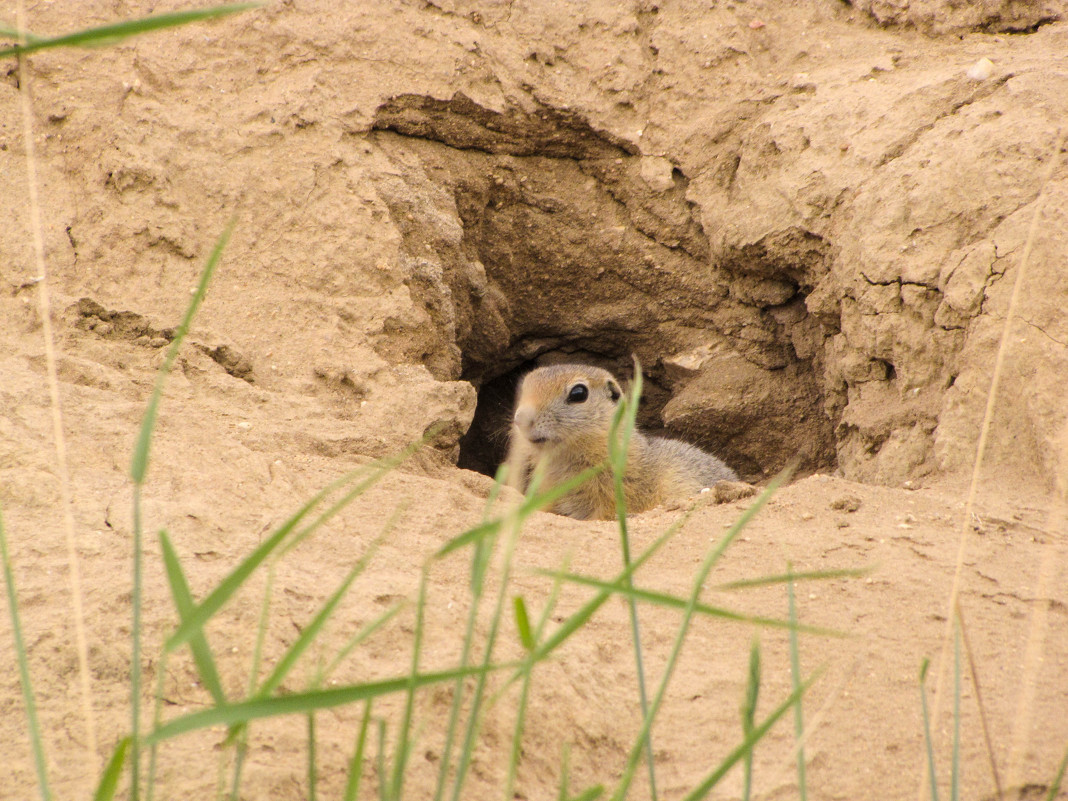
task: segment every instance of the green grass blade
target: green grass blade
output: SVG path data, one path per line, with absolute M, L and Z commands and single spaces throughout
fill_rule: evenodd
M 505 786 L 501 797 L 506 801 L 511 801 L 514 797 L 513 791 L 519 762 L 522 754 L 522 739 L 525 726 L 526 711 L 528 707 L 530 690 L 532 682 L 532 664 L 527 667 L 523 672 L 522 680 L 511 747 L 508 759 Z M 524 609 L 522 613 L 525 617 L 525 605 L 517 604 L 517 620 L 519 615 L 518 609 Z M 529 636 L 529 620 L 526 627 Z M 533 642 L 527 650 L 532 650 Z M 516 600 L 521 600 L 517 595 Z
M 716 585 L 712 588 L 719 590 L 733 590 L 755 588 L 792 582 L 815 580 L 829 580 L 843 578 L 856 578 L 865 576 L 873 572 L 874 567 L 840 569 L 777 574 L 748 579 L 739 580 Z
M 481 723 L 482 709 L 488 674 L 504 608 L 508 584 L 510 580 L 514 551 L 525 516 L 521 510 L 509 515 L 509 530 L 504 542 L 501 560 L 501 574 L 498 593 L 485 641 L 482 668 L 477 677 L 467 724 L 464 742 L 461 748 L 453 788 L 453 801 L 459 801 L 466 776 L 475 748 L 476 740 Z
M 17 42 L 23 39 L 28 43 L 32 43 L 42 41 L 42 37 L 37 36 L 26 31 L 22 31 L 5 25 L 0 25 L 0 39 L 9 39 Z
M 306 516 L 330 493 L 369 472 L 368 476 L 344 496 L 351 501 L 359 492 L 363 492 L 383 477 L 391 467 L 380 463 L 352 471 L 319 492 L 277 529 L 247 557 L 187 616 L 165 644 L 166 650 L 174 650 L 189 640 L 240 588 L 256 568 L 267 559 Z M 321 517 L 310 526 L 320 524 Z
M 312 712 L 367 700 L 375 697 L 406 691 L 413 681 L 417 688 L 513 667 L 515 663 L 502 663 L 428 673 L 385 680 L 310 691 L 266 698 L 256 698 L 213 707 L 181 716 L 164 724 L 145 737 L 145 743 L 160 742 L 194 730 L 217 725 L 232 726 L 261 718 Z
M 428 572 L 425 567 L 421 574 L 416 611 L 416 619 L 413 640 L 411 665 L 402 721 L 397 742 L 393 774 L 391 781 L 391 796 L 396 799 L 401 799 L 405 771 L 410 753 L 411 729 L 416 687 L 415 679 L 418 675 L 424 631 L 426 596 Z
M 754 640 L 751 648 L 746 692 L 743 701 L 741 713 L 742 721 L 743 737 L 747 738 L 752 734 L 755 724 L 755 715 L 759 696 L 760 680 L 760 649 L 758 640 Z M 749 801 L 751 794 L 753 752 L 751 748 L 744 757 L 743 792 L 743 801 Z
M 684 801 L 696 801 L 705 797 L 739 760 L 749 753 L 752 749 L 799 699 L 822 673 L 822 668 L 814 674 L 790 695 L 725 758 L 712 772 L 684 797 Z
M 181 619 L 191 612 L 195 605 L 178 556 L 165 530 L 160 530 L 159 537 L 166 573 L 175 605 Z M 205 633 L 201 630 L 190 639 L 190 645 L 201 682 L 211 695 L 216 704 L 226 703 L 226 699 L 212 653 L 206 639 Z
M 314 713 L 307 713 L 308 760 L 307 776 L 308 780 L 308 792 L 307 796 L 308 801 L 316 801 L 316 795 L 317 776 L 316 755 L 315 717 Z
M 235 225 L 236 220 L 232 220 L 219 238 L 202 271 L 199 282 L 157 375 L 155 384 L 140 427 L 131 462 L 130 474 L 133 482 L 133 574 L 131 598 L 132 615 L 130 688 L 131 694 L 131 736 L 130 757 L 131 779 L 131 800 L 137 801 L 140 796 L 140 755 L 141 743 L 140 730 L 141 680 L 142 676 L 141 655 L 141 614 L 143 559 L 142 547 L 143 537 L 141 494 L 148 466 L 151 441 L 162 395 L 163 386 L 176 358 L 182 342 L 205 295 L 212 276 Z
M 521 643 L 528 652 L 533 650 L 535 644 L 524 599 L 519 595 L 513 597 L 514 612 L 516 621 L 517 629 Z
M 533 672 L 534 662 L 528 658 L 522 671 L 522 683 L 506 780 L 505 791 L 502 797 L 506 801 L 511 801 L 518 765 L 522 752 L 522 740 Z M 516 596 L 517 624 L 520 630 L 521 641 L 528 640 L 529 644 L 523 642 L 528 654 L 532 654 L 536 643 L 540 638 L 557 602 L 562 582 L 555 580 L 540 618 L 532 633 L 525 603 L 521 596 Z M 565 750 L 564 782 L 561 786 L 561 797 L 566 797 L 566 775 L 569 753 Z M 500 695 L 504 692 L 503 688 L 490 702 L 491 707 L 495 705 Z M 525 637 L 521 632 L 525 626 L 527 633 Z M 518 623 L 520 616 L 526 623 Z M 565 567 L 569 560 L 565 559 Z
M 470 664 L 471 652 L 480 603 L 484 589 L 485 575 L 502 522 L 498 521 L 493 530 L 487 537 L 476 541 L 472 556 L 471 604 L 468 613 L 461 653 L 460 667 L 466 667 Z M 447 785 L 454 741 L 458 728 L 464 697 L 464 680 L 456 681 L 453 691 L 453 696 L 435 792 L 434 801 L 442 799 Z
M 354 801 L 358 798 L 362 775 L 362 771 L 368 731 L 371 718 L 372 702 L 370 698 L 365 704 L 365 708 L 357 738 L 353 756 L 349 763 L 349 771 L 343 796 L 343 801 Z
M 131 743 L 131 737 L 124 737 L 117 745 L 105 768 L 93 797 L 95 801 L 111 801 L 115 796 L 120 778 L 125 764 L 127 753 Z
M 568 480 L 557 485 L 542 493 L 537 493 L 527 497 L 518 509 L 513 513 L 524 519 L 533 512 L 547 507 L 582 484 L 604 471 L 607 465 L 601 464 L 585 470 Z M 500 530 L 504 519 L 495 519 L 478 525 L 464 532 L 448 542 L 435 553 L 435 558 L 441 558 L 458 549 L 483 539 Z
M 925 681 L 929 666 L 929 660 L 924 658 L 921 665 L 919 681 L 919 686 L 921 697 L 922 716 L 927 759 L 931 801 L 938 801 L 938 791 L 932 739 L 931 737 L 929 717 L 925 689 Z
M 156 381 L 140 428 L 131 463 L 131 477 L 136 484 L 143 484 L 147 470 L 151 441 L 161 399 L 163 386 L 194 317 L 204 298 L 209 284 L 235 226 L 235 220 L 232 219 L 217 241 L 201 273 L 199 282 L 181 323 L 177 328 L 162 365 L 157 373 Z
M 1058 771 L 1050 787 L 1045 801 L 1055 801 L 1060 791 L 1061 785 L 1068 767 L 1068 748 L 1059 766 Z
M 801 678 L 798 637 L 797 638 L 798 624 L 792 568 L 792 564 L 788 564 L 788 573 L 789 579 L 787 583 L 789 620 L 792 625 L 789 637 L 792 685 L 795 690 L 800 686 Z M 795 731 L 795 738 L 798 744 L 797 757 L 797 767 L 800 801 L 807 801 L 806 759 L 803 743 L 804 730 L 802 700 L 799 696 L 794 715 Z
M 535 573 L 556 578 L 566 582 L 598 588 L 626 597 L 670 608 L 686 609 L 688 605 L 687 599 L 660 592 L 633 587 L 628 588 L 620 581 L 611 582 L 582 575 L 542 569 L 537 569 Z M 697 602 L 693 608 L 693 612 L 730 621 L 799 631 L 805 633 L 824 636 L 847 637 L 848 635 L 833 629 L 794 623 L 788 620 L 750 615 Z
M 154 699 L 153 720 L 153 727 L 159 726 L 162 719 L 162 710 L 164 702 L 164 684 L 167 672 L 168 653 L 162 652 L 156 666 L 156 673 L 157 679 Z M 155 782 L 158 760 L 158 743 L 150 746 L 148 772 L 145 797 L 149 801 L 154 798 Z
M 47 778 L 46 761 L 41 733 L 36 711 L 35 697 L 33 693 L 25 645 L 22 632 L 12 565 L 9 554 L 6 534 L 3 523 L 2 510 L 0 510 L 0 559 L 2 559 L 4 576 L 20 679 L 34 757 L 39 792 L 43 801 L 48 801 L 52 797 Z
M 302 655 L 318 636 L 355 580 L 364 570 L 377 549 L 377 540 L 352 568 L 335 591 L 327 600 L 310 622 L 303 627 L 299 636 L 278 661 L 275 668 L 258 689 L 255 697 L 267 697 L 279 686 Z
M 402 601 L 395 604 L 361 628 L 345 645 L 328 665 L 323 672 L 324 679 L 332 673 L 356 647 L 384 626 L 406 607 L 406 602 Z
M 378 788 L 380 801 L 387 801 L 387 792 L 388 784 L 386 780 L 387 774 L 385 764 L 386 740 L 386 725 L 384 719 L 380 718 L 377 721 L 377 738 L 378 742 L 377 761 Z
M 229 599 L 244 583 L 255 569 L 277 548 L 299 522 L 321 499 L 322 492 L 304 505 L 300 510 L 277 529 L 232 571 L 207 597 L 187 615 L 165 644 L 165 650 L 172 651 L 184 644 L 200 631 L 206 623 Z
M 624 568 L 629 567 L 631 560 L 624 483 L 630 443 L 636 423 L 637 408 L 640 401 L 643 375 L 638 357 L 633 355 L 634 379 L 629 397 L 624 397 L 618 407 L 609 431 L 608 440 L 609 461 L 612 468 L 616 510 Z M 627 594 L 627 600 L 632 642 L 634 649 L 640 708 L 644 720 L 649 708 L 644 669 L 639 621 L 636 600 L 632 594 Z M 650 798 L 654 801 L 658 798 L 651 727 L 645 732 L 645 745 L 650 787 Z M 631 579 L 628 574 L 624 585 L 627 590 L 632 588 Z
M 605 790 L 604 785 L 596 785 L 589 788 L 573 798 L 571 801 L 592 801 L 602 796 Z
M 555 629 L 553 633 L 536 647 L 529 658 L 535 662 L 543 660 L 584 625 L 592 616 L 616 591 L 616 587 L 621 586 L 624 575 L 631 575 L 680 530 L 688 516 L 684 518 L 671 527 L 648 547 L 644 553 L 634 560 L 629 568 L 625 568 L 611 585 L 613 589 L 602 589 L 590 600 Z
M 268 569 L 264 590 L 249 676 L 247 692 L 249 696 L 253 695 L 259 682 L 259 675 L 270 610 L 270 604 L 275 576 L 275 565 L 273 562 Z M 233 777 L 231 782 L 230 801 L 240 801 L 240 787 L 248 746 L 248 725 L 242 724 L 231 729 L 224 745 L 234 744 L 235 751 Z M 155 725 L 158 729 L 160 724 L 157 720 Z
M 568 801 L 569 789 L 570 753 L 570 748 L 569 744 L 565 742 L 562 747 L 562 755 L 560 780 L 557 801 Z
M 131 712 L 131 752 L 130 756 L 131 776 L 131 789 L 130 794 L 132 801 L 138 801 L 140 792 L 140 771 L 141 725 L 140 716 L 142 672 L 141 655 L 141 611 L 143 572 L 142 485 L 139 481 L 134 483 L 132 501 L 133 509 L 133 570 L 131 600 L 132 615 L 131 646 L 130 708 Z
M 60 36 L 47 38 L 26 34 L 27 45 L 23 46 L 17 45 L 0 50 L 0 57 L 24 54 L 47 48 L 76 46 L 80 47 L 110 44 L 128 37 L 152 31 L 224 16 L 256 7 L 261 3 L 238 3 L 180 12 L 163 14 L 91 28 Z M 9 35 L 13 38 L 18 39 L 18 32 L 2 28 L 0 36 Z
M 635 744 L 632 748 L 618 786 L 612 797 L 617 801 L 622 801 L 626 796 L 639 760 L 644 738 L 656 717 L 670 682 L 693 617 L 698 598 L 710 572 L 732 542 L 793 472 L 793 465 L 780 472 L 706 556 L 692 583 L 691 593 L 678 631 L 662 675 L 658 689 L 649 711 L 645 716 Z
M 440 558 L 467 545 L 480 542 L 488 537 L 495 535 L 500 529 L 503 523 L 502 519 L 495 519 L 477 525 L 467 530 L 451 540 L 443 546 L 434 554 L 434 558 Z

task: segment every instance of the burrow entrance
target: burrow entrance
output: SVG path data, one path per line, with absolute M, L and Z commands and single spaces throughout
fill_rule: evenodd
M 831 245 L 809 232 L 788 229 L 742 250 L 712 255 L 697 209 L 687 198 L 688 178 L 663 158 L 642 157 L 627 144 L 593 130 L 584 120 L 553 110 L 493 112 L 460 95 L 446 101 L 419 96 L 400 96 L 378 110 L 373 141 L 394 165 L 378 187 L 404 237 L 409 291 L 424 305 L 441 336 L 441 349 L 424 360 L 441 376 L 469 380 L 479 392 L 474 423 L 461 441 L 459 466 L 492 474 L 504 456 L 515 386 L 522 373 L 545 362 L 578 361 L 605 367 L 625 381 L 631 378 L 631 353 L 641 360 L 645 388 L 639 422 L 645 429 L 688 440 L 719 455 L 747 479 L 760 480 L 799 455 L 803 472 L 835 467 L 835 424 L 845 401 L 824 379 L 823 350 L 827 338 L 838 330 L 836 317 L 811 314 L 805 299 L 830 266 Z

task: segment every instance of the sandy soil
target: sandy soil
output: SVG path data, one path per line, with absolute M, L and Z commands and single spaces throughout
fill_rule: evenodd
M 1068 5 L 997 2 L 630 4 L 391 2 L 366 7 L 324 0 L 279 3 L 224 21 L 154 34 L 107 49 L 41 52 L 30 59 L 29 82 L 75 532 L 84 596 L 97 753 L 87 758 L 58 467 L 54 447 L 15 62 L 0 63 L 0 392 L 0 491 L 55 794 L 81 797 L 129 723 L 131 536 L 129 453 L 162 356 L 216 236 L 236 213 L 235 235 L 165 394 L 145 496 L 147 531 L 168 530 L 199 598 L 319 487 L 442 426 L 433 443 L 277 565 L 265 659 L 276 661 L 398 509 L 400 515 L 322 639 L 324 659 L 361 625 L 417 591 L 420 565 L 444 542 L 481 518 L 516 376 L 537 362 L 579 358 L 624 372 L 634 352 L 647 370 L 643 425 L 704 444 L 759 484 L 798 454 L 803 470 L 746 529 L 713 573 L 702 599 L 753 614 L 785 616 L 785 589 L 722 590 L 724 582 L 786 570 L 868 569 L 866 576 L 800 585 L 799 618 L 849 636 L 801 638 L 802 669 L 825 670 L 806 701 L 809 797 L 819 799 L 912 799 L 922 793 L 924 760 L 918 672 L 928 656 L 940 774 L 949 775 L 950 691 L 946 619 L 955 575 L 978 681 L 962 686 L 962 798 L 996 797 L 976 701 L 981 696 L 1006 797 L 1041 797 L 1068 745 L 1068 585 L 1064 582 L 1068 345 L 1068 157 L 1045 180 L 1057 130 L 1068 114 Z M 536 676 L 516 794 L 529 799 L 556 797 L 563 746 L 571 745 L 571 788 L 615 780 L 639 723 L 627 608 L 613 601 Z M 749 645 L 759 636 L 764 656 L 763 712 L 790 692 L 788 644 L 781 630 L 701 619 L 693 629 L 653 738 L 663 798 L 679 798 L 737 743 Z M 512 589 L 540 612 L 552 584 L 537 567 L 613 576 L 621 564 L 616 526 L 537 514 L 521 537 Z M 305 799 L 305 720 L 287 717 L 253 726 L 243 798 Z M 751 501 L 702 507 L 637 576 L 640 586 L 684 595 L 702 558 Z M 466 552 L 432 565 L 423 669 L 454 665 L 470 601 Z M 8 623 L 0 644 L 3 797 L 31 797 L 35 781 Z M 265 578 L 259 574 L 209 630 L 227 693 L 245 692 Z M 224 732 L 216 729 L 176 740 L 161 753 L 158 798 L 202 797 L 214 788 Z M 409 670 L 414 617 L 410 606 L 343 663 L 335 682 L 392 677 Z M 514 712 L 514 692 L 489 711 L 465 798 L 499 798 Z M 976 507 L 966 520 L 967 482 L 1013 283 L 1028 254 Z M 175 623 L 154 532 L 146 541 L 146 705 L 150 708 L 161 642 Z M 438 771 L 449 692 L 422 695 L 408 795 L 426 798 Z M 322 793 L 339 795 L 362 709 L 346 707 L 317 716 Z M 46 34 L 172 8 L 175 4 L 82 2 L 78 22 L 52 3 L 30 4 L 30 29 Z M 756 754 L 755 798 L 794 798 L 793 732 L 785 720 Z M 208 703 L 185 654 L 166 665 L 165 716 Z M 677 614 L 641 608 L 648 673 L 658 677 L 671 647 Z M 647 546 L 683 513 L 665 508 L 631 518 L 635 548 Z M 589 591 L 565 589 L 554 621 L 581 606 Z M 711 797 L 739 798 L 742 775 L 733 771 Z M 499 657 L 518 655 L 517 634 L 508 624 Z M 284 686 L 303 688 L 319 653 Z

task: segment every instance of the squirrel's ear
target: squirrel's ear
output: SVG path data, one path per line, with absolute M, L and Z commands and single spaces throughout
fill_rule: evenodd
M 610 379 L 607 383 L 607 387 L 610 398 L 613 402 L 618 401 L 622 393 L 618 385 L 615 381 Z

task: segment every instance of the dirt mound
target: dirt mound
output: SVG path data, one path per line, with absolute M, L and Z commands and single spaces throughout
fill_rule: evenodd
M 828 718 L 811 740 L 813 797 L 913 798 L 921 759 L 915 676 L 922 655 L 938 656 L 955 561 L 962 481 L 970 468 L 1006 316 L 1024 257 L 978 518 L 967 536 L 964 602 L 1004 765 L 1009 762 L 1017 692 L 1030 612 L 1041 607 L 1063 631 L 1064 589 L 1036 597 L 1041 554 L 1055 552 L 1064 522 L 1044 510 L 1068 444 L 1068 272 L 1068 157 L 1045 179 L 1068 105 L 1068 5 L 1056 2 L 731 2 L 712 5 L 592 2 L 547 14 L 544 4 L 436 2 L 364 5 L 323 2 L 273 5 L 215 23 L 153 34 L 105 49 L 40 51 L 28 68 L 79 547 L 85 561 L 93 679 L 105 743 L 124 732 L 129 540 L 126 462 L 144 403 L 207 254 L 233 214 L 236 232 L 167 392 L 149 490 L 152 524 L 171 530 L 199 593 L 224 574 L 267 528 L 340 473 L 436 431 L 431 448 L 387 481 L 365 507 L 294 557 L 277 617 L 299 626 L 367 545 L 388 510 L 409 499 L 405 533 L 384 545 L 379 570 L 354 597 L 345 619 L 357 626 L 387 600 L 412 594 L 421 558 L 479 516 L 489 474 L 501 460 L 514 382 L 532 365 L 582 359 L 628 378 L 634 354 L 645 368 L 642 425 L 707 447 L 755 482 L 800 456 L 801 479 L 761 518 L 722 580 L 786 568 L 881 566 L 869 579 L 815 588 L 802 614 L 820 624 L 863 633 L 858 642 L 808 645 L 812 664 L 829 653 Z M 1 226 L 0 493 L 19 577 L 42 706 L 62 790 L 78 786 L 81 723 L 67 701 L 77 693 L 59 505 L 14 61 L 0 64 L 0 197 L 8 199 L 9 224 Z M 573 767 L 589 783 L 614 770 L 638 722 L 607 690 L 631 683 L 622 609 L 597 622 L 598 644 L 578 645 L 532 713 L 539 733 L 519 778 L 525 798 L 555 793 L 561 741 L 574 742 Z M 733 738 L 750 634 L 707 630 L 687 668 L 659 746 L 673 795 L 708 768 L 695 729 L 726 749 Z M 1025 750 L 1014 755 L 1014 781 L 1048 782 L 1068 731 L 1054 707 L 1068 675 L 1064 637 L 1048 640 Z M 618 564 L 613 528 L 544 516 L 524 548 L 526 564 L 554 568 L 577 545 L 591 572 Z M 302 798 L 301 739 L 279 722 L 254 747 L 254 797 Z M 682 594 L 688 566 L 741 507 L 704 509 L 645 579 Z M 410 620 L 387 632 L 360 669 L 387 676 L 406 669 Z M 228 668 L 237 693 L 258 602 L 248 598 L 217 635 L 236 644 Z M 492 794 L 510 723 L 490 722 L 475 797 Z M 792 786 L 786 734 L 764 758 L 770 796 Z M 328 761 L 350 748 L 354 711 L 324 724 Z M 173 622 L 159 573 L 147 622 L 155 644 Z M 466 574 L 459 564 L 435 575 L 434 593 L 466 604 Z M 965 755 L 970 798 L 991 794 L 977 738 Z M 2 691 L 10 742 L 23 742 L 14 670 Z M 169 794 L 199 794 L 212 779 L 181 774 L 179 759 L 163 779 Z M 34 32 L 67 31 L 68 14 L 42 3 L 28 17 Z M 445 667 L 463 618 L 442 613 L 439 655 Z M 30 761 L 12 758 L 0 771 L 6 784 L 30 786 Z M 178 671 L 168 696 L 182 707 L 204 702 Z M 640 515 L 636 535 L 649 539 L 678 513 Z M 112 22 L 111 4 L 85 3 L 81 24 Z M 753 612 L 783 602 L 772 593 L 754 595 Z M 768 664 L 785 660 L 785 641 L 771 641 Z M 769 693 L 789 687 L 785 671 L 770 678 Z M 289 634 L 273 632 L 269 653 L 279 654 Z M 428 783 L 438 730 L 427 735 Z M 671 644 L 652 637 L 654 663 Z M 526 576 L 531 599 L 547 590 Z

